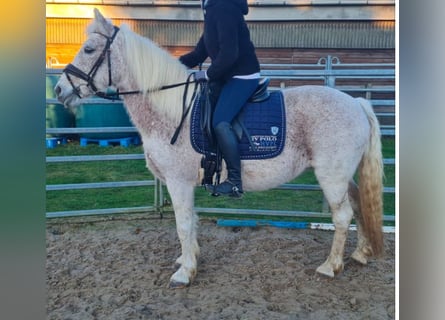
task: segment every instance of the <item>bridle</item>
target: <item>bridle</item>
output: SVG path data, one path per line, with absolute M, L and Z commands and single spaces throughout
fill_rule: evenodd
M 108 85 L 110 86 L 112 85 L 111 64 L 110 54 L 111 52 L 110 48 L 119 30 L 118 26 L 114 26 L 114 31 L 111 37 L 109 37 L 101 33 L 96 33 L 104 37 L 107 41 L 103 50 L 99 57 L 90 70 L 87 74 L 72 64 L 67 65 L 63 72 L 64 72 L 73 89 L 74 93 L 80 98 L 82 98 L 80 94 L 79 85 L 77 88 L 74 84 L 70 76 L 71 75 L 87 82 L 87 87 L 91 89 L 94 94 L 103 98 L 107 98 L 107 94 L 104 92 L 99 92 L 96 87 L 94 83 L 94 78 L 99 68 L 107 57 L 108 73 L 109 78 Z
M 72 64 L 68 64 L 63 71 L 72 87 L 75 94 L 80 98 L 82 98 L 80 94 L 79 86 L 75 86 L 71 78 L 73 76 L 85 81 L 88 88 L 97 96 L 105 99 L 114 100 L 120 99 L 120 95 L 139 94 L 143 93 L 143 91 L 139 90 L 120 92 L 118 89 L 113 92 L 104 92 L 98 90 L 94 83 L 94 77 L 106 58 L 107 61 L 108 73 L 108 86 L 111 87 L 113 83 L 112 81 L 111 62 L 110 55 L 111 51 L 110 48 L 120 28 L 114 25 L 114 31 L 111 37 L 105 35 L 101 33 L 97 32 L 96 33 L 104 37 L 107 41 L 102 52 L 88 73 L 86 73 Z M 166 85 L 148 90 L 147 93 L 152 92 L 169 89 L 189 84 L 196 81 L 191 80 L 191 73 L 185 82 Z
M 76 77 L 86 82 L 86 86 L 97 96 L 105 99 L 114 100 L 120 99 L 120 95 L 139 94 L 144 92 L 140 90 L 121 92 L 118 90 L 111 92 L 104 92 L 98 90 L 94 83 L 94 78 L 100 66 L 104 63 L 105 59 L 107 60 L 108 74 L 109 79 L 108 82 L 108 86 L 111 87 L 113 83 L 112 81 L 111 62 L 110 55 L 111 51 L 110 48 L 120 28 L 114 25 L 114 31 L 111 37 L 98 32 L 95 32 L 104 37 L 107 41 L 101 54 L 88 73 L 84 72 L 72 64 L 68 64 L 63 71 L 72 87 L 75 94 L 80 98 L 82 98 L 79 90 L 80 85 L 76 87 L 70 76 Z M 183 112 L 181 121 L 169 143 L 174 144 L 182 127 L 184 121 L 195 100 L 197 91 L 197 83 L 194 79 L 192 80 L 193 73 L 190 73 L 185 82 L 177 83 L 154 88 L 146 91 L 147 93 L 152 92 L 169 89 L 185 85 L 185 89 L 183 95 Z M 187 105 L 187 99 L 189 84 L 191 83 L 195 83 L 194 90 L 188 106 Z

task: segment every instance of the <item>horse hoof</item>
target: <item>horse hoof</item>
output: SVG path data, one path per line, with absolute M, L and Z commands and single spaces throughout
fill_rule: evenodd
M 186 283 L 175 281 L 170 281 L 168 288 L 171 289 L 182 289 L 187 287 L 191 284 L 190 283 Z
M 357 262 L 363 265 L 365 265 L 367 264 L 367 260 L 366 256 L 359 252 L 356 251 L 355 250 L 351 256 L 352 259 Z
M 316 270 L 317 273 L 330 278 L 334 278 L 335 275 L 333 269 L 331 268 L 325 267 L 327 266 L 321 265 L 323 266 L 319 266 Z

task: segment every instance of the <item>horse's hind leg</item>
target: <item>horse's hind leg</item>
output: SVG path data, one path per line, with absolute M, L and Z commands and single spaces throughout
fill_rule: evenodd
M 354 216 L 356 221 L 357 227 L 357 235 L 358 239 L 357 242 L 357 246 L 354 252 L 352 253 L 351 258 L 358 262 L 362 264 L 367 264 L 367 257 L 371 255 L 372 251 L 368 241 L 363 232 L 362 226 L 362 222 L 360 204 L 360 197 L 358 187 L 354 181 L 349 182 L 349 199 L 351 203 L 354 212 Z
M 192 183 L 183 183 L 176 181 L 173 182 L 167 181 L 167 186 L 172 202 L 175 214 L 177 232 L 181 245 L 181 256 L 176 260 L 176 264 L 180 266 L 177 271 L 171 276 L 169 287 L 172 288 L 181 288 L 189 285 L 196 274 L 197 268 L 197 257 L 199 254 L 199 247 L 197 241 L 197 225 L 198 219 L 196 214 L 193 210 L 194 200 L 194 188 Z
M 338 181 L 331 179 L 328 181 L 324 181 L 318 177 L 319 183 L 330 206 L 332 213 L 332 219 L 335 226 L 335 229 L 333 241 L 330 253 L 326 261 L 315 270 L 319 273 L 330 277 L 334 277 L 338 273 L 342 271 L 344 266 L 343 260 L 344 250 L 348 229 L 353 216 L 353 211 L 350 202 L 349 202 L 347 182 L 342 179 Z

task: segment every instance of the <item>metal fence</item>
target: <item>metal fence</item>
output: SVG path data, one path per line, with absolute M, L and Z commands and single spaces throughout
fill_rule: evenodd
M 319 60 L 317 64 L 291 64 L 262 64 L 262 75 L 271 78 L 271 90 L 276 90 L 288 85 L 314 83 L 335 87 L 352 95 L 368 98 L 372 103 L 381 122 L 386 123 L 381 125 L 382 135 L 395 136 L 395 64 L 343 64 L 335 57 L 328 56 Z M 46 218 L 75 216 L 113 214 L 118 213 L 155 212 L 162 214 L 164 203 L 164 187 L 158 179 L 152 180 L 103 182 L 68 184 L 46 185 L 46 192 L 56 192 L 62 190 L 108 188 L 141 187 L 152 186 L 154 191 L 154 204 L 140 207 L 98 209 L 92 209 L 69 211 L 46 212 Z M 323 209 L 319 212 L 248 209 L 206 208 L 195 207 L 196 213 L 255 215 L 300 217 L 311 218 L 330 218 L 327 205 L 323 205 Z M 127 160 L 144 160 L 144 154 L 117 154 L 113 155 L 56 156 L 50 156 L 46 158 L 46 163 Z M 46 128 L 46 134 L 53 134 L 112 133 L 120 132 L 131 133 L 137 132 L 135 127 L 93 127 L 91 128 Z M 275 189 L 286 190 L 306 190 L 321 191 L 319 185 L 295 184 L 285 184 Z M 110 103 L 110 101 L 101 99 L 85 99 L 84 103 Z M 47 69 L 47 75 L 61 75 L 61 69 Z M 384 215 L 384 221 L 395 222 L 395 217 L 391 215 Z M 395 159 L 384 159 L 384 165 L 395 165 Z M 395 187 L 384 187 L 384 193 L 395 193 Z M 58 104 L 58 100 L 49 98 L 45 100 L 47 104 Z

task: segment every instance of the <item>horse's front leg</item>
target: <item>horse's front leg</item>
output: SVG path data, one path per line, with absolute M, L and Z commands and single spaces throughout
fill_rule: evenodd
M 198 218 L 193 209 L 194 205 L 194 188 L 193 183 L 190 183 L 178 181 L 167 181 L 167 186 L 173 205 L 175 215 L 177 231 L 181 246 L 181 256 L 176 260 L 176 264 L 180 266 L 177 271 L 171 277 L 169 285 L 170 288 L 182 288 L 188 286 L 191 282 L 196 274 L 197 268 L 197 258 L 199 254 L 199 248 L 197 240 L 197 228 Z

